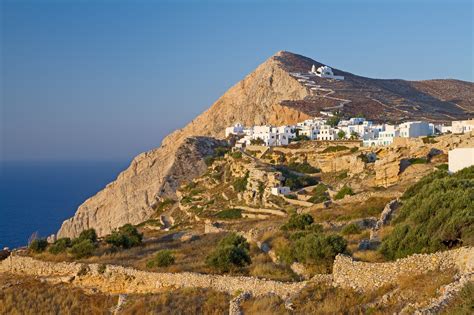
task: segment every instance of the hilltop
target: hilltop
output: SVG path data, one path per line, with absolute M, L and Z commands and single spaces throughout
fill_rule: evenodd
M 188 140 L 196 136 L 224 138 L 224 128 L 238 122 L 248 125 L 271 124 L 292 124 L 318 114 L 320 110 L 328 108 L 337 108 L 343 115 L 364 114 L 368 119 L 398 121 L 406 119 L 426 119 L 436 121 L 446 121 L 474 116 L 474 83 L 452 80 L 414 81 L 369 79 L 334 68 L 335 75 L 345 75 L 345 81 L 337 81 L 320 78 L 315 78 L 317 84 L 321 86 L 321 91 L 314 92 L 291 75 L 295 72 L 307 72 L 313 64 L 317 66 L 323 65 L 309 58 L 288 52 L 281 51 L 267 60 L 225 93 L 208 109 L 183 128 L 175 131 L 164 139 L 161 147 L 142 154 L 135 158 L 128 169 L 121 173 L 116 180 L 105 187 L 101 192 L 85 201 L 78 209 L 74 217 L 64 222 L 57 236 L 76 236 L 86 228 L 95 228 L 100 235 L 105 235 L 124 223 L 138 224 L 147 219 L 153 212 L 153 206 L 163 198 L 174 197 L 178 186 L 201 174 L 205 154 L 199 153 L 203 142 L 216 141 L 210 138 L 206 140 Z M 190 169 L 188 165 L 199 165 L 191 171 L 175 171 Z

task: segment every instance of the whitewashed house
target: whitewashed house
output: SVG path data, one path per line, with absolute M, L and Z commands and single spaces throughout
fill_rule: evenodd
M 456 148 L 448 152 L 448 168 L 450 173 L 456 172 L 464 168 L 474 165 L 474 148 Z
M 225 136 L 226 138 L 231 135 L 244 135 L 244 127 L 242 124 L 238 123 L 233 126 L 229 127 L 228 126 L 225 130 Z
M 272 187 L 271 190 L 271 194 L 278 196 L 284 195 L 283 196 L 290 194 L 291 192 L 290 188 L 286 186 L 282 186 L 278 187 Z
M 474 119 L 470 119 L 472 120 L 453 121 L 452 124 L 452 128 L 451 132 L 454 133 L 463 133 L 470 132 L 474 131 Z
M 322 125 L 324 126 L 320 126 L 319 134 L 317 134 L 317 140 L 324 141 L 332 141 L 337 139 L 337 130 L 328 125 Z
M 403 123 L 398 126 L 399 132 L 399 136 L 401 137 L 408 138 L 417 137 L 428 136 L 433 134 L 433 129 L 430 125 L 429 123 L 422 121 L 414 121 L 412 122 L 407 122 Z
M 340 80 L 344 80 L 344 76 L 338 76 L 334 75 L 333 71 L 331 70 L 333 69 L 328 66 L 322 66 L 316 69 L 316 67 L 314 64 L 311 69 L 310 73 L 313 74 L 322 78 L 326 78 Z

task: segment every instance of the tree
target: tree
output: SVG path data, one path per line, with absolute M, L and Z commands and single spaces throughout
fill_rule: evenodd
M 338 138 L 341 139 L 345 138 L 346 134 L 343 130 L 340 130 L 337 134 Z
M 352 130 L 350 137 L 351 140 L 355 140 L 359 138 L 359 134 L 357 132 L 353 131 Z

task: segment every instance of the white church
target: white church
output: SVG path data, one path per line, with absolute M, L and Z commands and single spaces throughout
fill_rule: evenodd
M 344 76 L 340 76 L 334 75 L 333 71 L 331 70 L 333 69 L 328 66 L 322 66 L 316 69 L 316 67 L 314 64 L 311 69 L 310 73 L 320 77 L 322 78 L 326 78 L 338 80 L 344 80 Z

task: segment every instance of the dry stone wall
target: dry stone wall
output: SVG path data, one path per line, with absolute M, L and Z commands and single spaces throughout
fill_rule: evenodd
M 69 282 L 80 287 L 93 288 L 103 292 L 116 294 L 147 293 L 159 292 L 165 288 L 181 288 L 194 287 L 211 289 L 232 294 L 236 292 L 250 292 L 254 297 L 273 293 L 284 299 L 298 292 L 306 285 L 305 281 L 301 282 L 287 283 L 242 276 L 210 275 L 189 272 L 177 273 L 159 273 L 149 272 L 113 265 L 107 265 L 105 271 L 101 270 L 100 264 L 62 263 L 45 262 L 22 256 L 11 256 L 0 263 L 0 272 L 7 272 L 26 275 L 44 277 L 53 277 L 56 282 Z
M 358 262 L 347 256 L 339 255 L 335 258 L 333 269 L 333 277 L 334 285 L 347 288 L 351 288 L 362 291 L 372 290 L 386 285 L 395 283 L 400 276 L 410 275 L 413 276 L 423 274 L 432 271 L 441 271 L 453 268 L 458 270 L 460 274 L 466 274 L 474 272 L 474 247 L 464 248 L 430 254 L 416 254 L 393 262 L 381 263 L 376 263 Z

